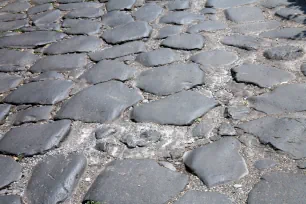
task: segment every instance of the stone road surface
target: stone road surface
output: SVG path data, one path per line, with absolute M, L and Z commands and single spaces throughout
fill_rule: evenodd
M 204 204 L 306 204 L 306 6 L 306 0 L 42 0 L 0 0 L 0 204 Z

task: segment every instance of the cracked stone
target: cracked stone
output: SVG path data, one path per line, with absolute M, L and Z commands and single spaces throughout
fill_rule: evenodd
M 162 48 L 148 52 L 140 54 L 136 57 L 136 61 L 137 61 L 143 65 L 149 67 L 154 66 L 158 66 L 162 65 L 169 64 L 180 59 L 179 55 L 175 52 L 172 50 L 168 48 Z
M 303 56 L 304 55 L 304 51 L 302 48 L 294 46 L 286 45 L 288 46 L 280 46 L 269 49 L 265 51 L 263 55 L 267 58 L 273 60 L 294 60 L 299 58 Z
M 15 75 L 11 75 L 3 73 L 0 73 L 0 93 L 4 93 L 13 89 L 17 87 L 23 80 L 23 78 L 19 76 Z
M 170 48 L 188 50 L 201 49 L 204 47 L 206 39 L 201 35 L 197 34 L 177 34 L 179 35 L 175 35 L 167 37 L 163 42 L 162 40 L 161 46 L 169 47 Z
M 97 142 L 96 149 L 100 151 L 105 152 L 110 155 L 114 157 L 117 157 L 121 155 L 125 148 L 125 146 L 121 145 L 121 143 L 114 138 L 112 137 L 106 137 L 108 138 L 104 138 L 98 141 Z
M 108 12 L 116 10 L 130 10 L 136 2 L 136 0 L 109 0 L 106 4 L 106 8 Z
M 113 134 L 117 133 L 117 129 L 109 127 L 103 127 L 101 128 L 96 130 L 95 133 L 95 138 L 97 139 L 101 139 L 109 137 L 112 135 L 115 135 Z
M 22 168 L 20 164 L 15 161 L 12 157 L 4 156 L 0 156 L 0 163 L 1 167 L 0 172 L 0 188 L 3 188 L 15 181 L 19 180 L 21 176 L 21 172 Z M 1 197 L 0 200 L 1 202 Z
M 128 148 L 134 148 L 138 146 L 138 142 L 139 140 L 133 135 L 132 135 L 128 134 L 130 135 L 125 135 L 120 138 L 120 141 L 125 144 Z
M 139 8 L 136 12 L 133 13 L 133 17 L 134 16 L 136 20 L 143 21 L 151 22 L 157 19 L 159 15 L 163 12 L 163 9 L 161 7 L 154 3 L 148 3 L 143 6 L 144 7 Z
M 210 32 L 220 30 L 226 29 L 227 27 L 227 25 L 226 24 L 219 21 L 204 21 L 204 22 L 194 25 L 193 25 L 187 29 L 187 32 L 190 33 L 198 33 L 203 31 Z
M 215 67 L 222 65 L 229 65 L 235 62 L 238 58 L 238 57 L 235 53 L 223 50 L 214 50 L 210 51 L 205 51 L 192 56 L 190 59 L 194 62 L 206 66 L 204 65 L 209 65 Z
M 140 134 L 140 138 L 150 142 L 156 143 L 156 142 L 160 141 L 162 135 L 161 134 L 161 133 L 155 130 L 150 130 L 143 132 Z
M 261 9 L 257 7 L 252 7 L 246 6 L 244 7 L 232 8 L 225 10 L 225 14 L 228 20 L 230 20 L 236 23 L 242 23 L 254 21 L 261 21 L 265 20 L 264 16 Z
M 124 25 L 128 23 L 134 22 L 134 20 L 131 15 L 125 12 L 119 11 L 111 11 L 113 12 L 108 12 L 108 13 L 102 16 L 102 24 L 111 27 L 115 27 L 120 25 Z
M 186 203 L 193 204 L 201 204 L 205 203 L 210 204 L 232 204 L 231 200 L 225 195 L 215 192 L 204 192 L 192 190 L 191 190 L 186 193 L 173 204 L 188 204 Z
M 168 14 L 167 14 L 160 18 L 160 23 L 173 24 L 181 25 L 185 25 L 190 24 L 196 21 L 204 21 L 205 19 L 206 18 L 202 15 L 192 13 L 185 11 L 175 11 L 177 12 L 172 12 Z
M 16 116 L 13 124 L 15 125 L 19 125 L 25 123 L 42 121 L 46 121 L 50 119 L 51 117 L 51 112 L 53 109 L 53 107 L 51 106 L 42 106 L 38 107 L 34 107 L 18 112 Z
M 262 43 L 262 41 L 260 38 L 249 36 L 239 35 L 235 34 L 237 35 L 233 35 L 224 37 L 222 41 L 221 42 L 226 45 L 232 46 L 247 50 L 255 50 L 259 49 Z
M 183 28 L 180 26 L 174 25 L 170 25 L 172 26 L 166 26 L 160 29 L 157 36 L 155 37 L 158 39 L 163 39 L 169 36 L 175 35 L 180 33 L 181 32 Z

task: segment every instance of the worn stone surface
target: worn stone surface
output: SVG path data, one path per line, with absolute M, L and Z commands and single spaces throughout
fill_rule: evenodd
M 237 47 L 242 49 L 251 50 L 255 50 L 259 49 L 262 43 L 262 39 L 256 37 L 241 35 L 233 35 L 231 36 L 227 36 L 223 38 L 221 42 L 226 45 Z
M 136 20 L 140 21 L 144 21 L 151 22 L 157 19 L 157 18 L 163 11 L 163 9 L 159 6 L 154 3 L 148 3 L 143 6 L 144 7 L 139 8 L 136 12 L 133 13 L 133 17 L 134 16 Z
M 294 60 L 303 56 L 304 55 L 304 51 L 302 48 L 288 45 L 286 46 L 280 46 L 269 49 L 263 52 L 265 53 L 263 54 L 266 58 L 274 60 Z
M 8 114 L 10 110 L 11 106 L 12 105 L 6 104 L 0 104 L 0 123 L 2 123 L 5 118 Z
M 95 8 L 87 7 L 89 8 L 84 7 L 86 8 L 76 9 L 78 10 L 73 10 L 68 13 L 63 17 L 68 18 L 94 18 L 101 17 L 103 14 L 103 10 L 99 8 Z
M 55 71 L 47 71 L 49 72 L 44 72 L 42 73 L 38 76 L 30 79 L 31 82 L 39 81 L 50 80 L 60 79 L 64 79 L 64 78 L 63 74 L 59 73 Z
M 14 121 L 14 125 L 19 125 L 23 123 L 34 122 L 41 121 L 45 121 L 49 120 L 51 116 L 51 112 L 53 109 L 53 107 L 51 106 L 41 106 L 39 107 L 35 107 L 20 111 L 17 114 Z
M 225 113 L 226 117 L 229 117 L 233 119 L 238 120 L 242 119 L 248 115 L 251 111 L 250 108 L 249 108 L 245 106 L 231 106 L 226 108 Z
M 102 7 L 102 4 L 94 2 L 78 2 L 80 3 L 76 3 L 60 4 L 58 7 L 59 9 L 65 11 L 69 11 L 77 9 L 86 8 L 98 8 Z
M 28 21 L 26 20 L 15 20 L 17 21 L 1 22 L 0 23 L 0 32 L 7 31 L 9 31 L 19 29 L 28 25 Z
M 235 53 L 226 51 L 224 50 L 214 50 L 210 51 L 205 51 L 195 55 L 190 58 L 192 62 L 198 63 L 204 65 L 216 66 L 225 65 L 229 65 L 236 61 L 238 58 L 238 57 Z
M 255 21 L 263 21 L 264 19 L 261 9 L 257 8 L 258 7 L 244 6 L 246 7 L 231 8 L 226 10 L 225 13 L 227 19 L 237 23 L 241 23 Z
M 219 132 L 218 133 L 222 136 L 235 136 L 237 133 L 235 129 L 231 124 L 225 122 L 221 124 L 219 128 Z
M 86 157 L 81 154 L 72 154 L 66 157 L 63 155 L 50 156 L 40 163 L 36 165 L 33 171 L 31 179 L 30 179 L 25 193 L 26 197 L 30 202 L 34 204 L 45 203 L 57 203 L 65 201 L 69 197 L 76 186 L 85 169 L 87 162 Z M 43 188 L 36 188 L 39 186 L 43 186 Z
M 273 39 L 276 38 L 290 39 L 295 40 L 301 40 L 305 38 L 306 36 L 306 30 L 303 28 L 282 28 L 280 29 L 279 29 L 263 32 L 260 35 L 260 37 L 271 38 Z
M 182 31 L 182 27 L 180 26 L 174 25 L 170 25 L 172 26 L 166 26 L 160 29 L 158 35 L 156 37 L 157 39 L 161 39 L 165 38 L 169 36 L 178 34 Z
M 305 63 L 301 65 L 300 69 L 303 75 L 306 76 L 306 64 Z
M 304 13 L 303 9 L 305 9 L 306 3 L 302 9 L 299 7 L 286 8 L 282 8 L 276 11 L 275 15 L 279 16 L 284 19 L 294 21 L 301 24 L 305 24 L 306 22 L 306 15 L 304 15 Z
M 11 90 L 15 88 L 22 82 L 23 78 L 19 76 L 15 75 L 11 75 L 2 73 L 0 73 L 0 93 L 4 93 Z
M 75 120 L 80 120 L 86 122 L 98 122 L 100 123 L 109 122 L 119 117 L 124 110 L 138 102 L 142 97 L 137 91 L 133 89 L 129 89 L 127 86 L 120 82 L 111 81 L 109 82 L 103 83 L 92 86 L 79 92 L 65 103 L 57 114 L 56 118 L 60 118 L 62 119 L 67 118 Z M 96 92 L 101 93 L 97 95 Z
M 192 132 L 192 136 L 196 138 L 209 138 L 210 136 L 210 134 L 214 128 L 214 126 L 212 122 L 210 121 L 206 121 L 204 120 L 202 121 L 193 128 Z
M 28 10 L 31 6 L 31 4 L 26 1 L 16 1 L 14 2 L 13 2 L 9 4 L 8 4 L 2 8 L 1 7 L 0 11 L 3 12 L 17 13 L 22 12 Z
M 31 17 L 32 20 L 35 25 L 37 25 L 50 24 L 59 20 L 61 16 L 61 11 L 59 10 L 49 10 L 51 11 L 42 12 L 44 13 L 36 14 L 36 15 Z
M 247 4 L 253 3 L 259 1 L 257 0 L 230 0 L 232 1 L 224 0 L 208 0 L 206 3 L 206 7 L 223 8 L 227 8 L 234 7 Z
M 3 22 L 12 21 L 24 19 L 27 17 L 26 14 L 15 14 L 3 12 L 1 13 L 0 14 L 0 21 Z
M 267 8 L 274 8 L 280 6 L 290 5 L 290 2 L 292 1 L 288 0 L 265 0 L 261 2 L 261 5 Z
M 65 28 L 65 33 L 70 34 L 80 34 L 93 35 L 99 33 L 102 25 L 100 22 L 93 20 L 88 20 L 70 19 L 65 19 L 62 26 Z
M 176 0 L 172 1 L 167 4 L 167 8 L 172 11 L 175 10 L 184 10 L 190 8 L 190 4 L 189 0 Z
M 111 27 L 115 27 L 121 25 L 128 24 L 126 23 L 134 22 L 134 20 L 130 14 L 120 11 L 113 11 L 111 12 L 106 13 L 108 14 L 103 15 L 102 20 L 102 24 Z
M 229 198 L 225 195 L 219 193 L 213 192 L 204 192 L 192 190 L 190 190 L 181 197 L 178 201 L 174 202 L 174 204 L 188 204 L 186 203 L 199 204 L 205 203 L 214 204 L 230 204 L 232 203 Z
M 6 156 L 0 156 L 0 163 L 1 167 L 0 172 L 0 188 L 2 188 L 8 185 L 13 182 L 18 180 L 21 176 L 21 172 L 22 168 L 21 165 L 16 162 L 13 158 Z M 1 202 L 1 198 L 0 200 Z
M 175 52 L 172 50 L 168 48 L 161 48 L 156 50 L 140 54 L 136 57 L 136 61 L 140 62 L 143 65 L 148 67 L 155 66 L 163 65 L 171 63 L 180 59 L 179 55 Z
M 1 203 L 16 204 L 22 204 L 21 197 L 16 195 L 4 195 L 0 196 L 0 201 Z
M 160 19 L 160 23 L 175 24 L 181 25 L 185 25 L 190 24 L 196 21 L 201 21 L 205 20 L 205 17 L 202 15 L 192 13 L 185 11 L 175 11 L 177 12 L 172 12 L 161 17 Z
M 68 133 L 70 129 L 70 120 L 60 120 L 58 121 L 52 122 L 45 124 L 38 124 L 27 126 L 25 125 L 18 127 L 12 129 L 4 135 L 4 136 L 0 141 L 0 151 L 7 154 L 19 155 L 30 156 L 37 154 L 41 154 L 53 148 L 57 147 L 64 138 Z
M 188 176 L 177 172 L 175 172 L 160 166 L 154 160 L 140 160 L 130 159 L 126 160 L 121 160 L 113 161 L 107 165 L 106 169 L 99 175 L 85 196 L 84 201 L 92 201 L 123 204 L 146 204 L 149 199 L 151 203 L 164 203 L 171 199 L 184 189 L 188 182 Z M 142 193 L 138 195 L 139 185 L 142 189 Z M 118 192 L 122 196 L 117 196 Z M 127 182 L 122 182 L 124 180 Z
M 187 29 L 187 32 L 190 33 L 198 33 L 204 31 L 209 32 L 218 30 L 222 30 L 227 28 L 227 25 L 224 23 L 217 21 L 204 21 L 204 22 L 194 25 L 193 25 Z
M 179 35 L 175 35 L 167 37 L 161 44 L 162 46 L 177 49 L 188 50 L 201 49 L 204 47 L 205 43 L 205 39 L 202 35 L 196 34 L 177 34 Z
M 106 3 L 106 7 L 107 11 L 122 10 L 131 9 L 136 2 L 136 0 L 123 0 L 125 1 L 119 0 L 110 0 Z
M 254 163 L 255 168 L 260 169 L 258 170 L 268 169 L 266 168 L 271 168 L 277 165 L 277 163 L 275 161 L 267 159 L 263 159 L 265 160 L 259 160 Z
M 51 3 L 47 3 L 45 4 L 39 5 L 29 8 L 27 12 L 29 14 L 27 15 L 32 15 L 42 12 L 53 9 L 53 7 Z
M 132 114 L 131 118 L 138 122 L 151 122 L 159 124 L 180 125 L 188 125 L 192 123 L 196 118 L 200 117 L 213 108 L 219 104 L 213 99 L 200 94 L 200 93 L 189 91 L 184 91 L 165 98 L 147 104 L 143 104 L 134 108 Z
M 195 64 L 188 64 L 186 65 L 173 65 L 156 68 L 142 72 L 136 79 L 136 83 L 139 88 L 147 92 L 152 93 L 156 95 L 169 95 L 183 90 L 187 90 L 197 85 L 204 84 L 204 72 Z
M 232 31 L 235 32 L 244 34 L 255 33 L 260 33 L 264 31 L 271 30 L 275 29 L 281 26 L 281 24 L 280 22 L 275 20 L 270 20 L 272 21 L 259 22 L 255 22 L 243 24 L 239 24 L 231 27 Z

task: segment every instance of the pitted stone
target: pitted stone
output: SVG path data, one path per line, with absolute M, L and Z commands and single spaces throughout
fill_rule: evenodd
M 14 125 L 19 125 L 25 123 L 42 121 L 46 121 L 50 119 L 51 117 L 51 112 L 53 109 L 53 107 L 51 106 L 42 106 L 38 107 L 34 107 L 23 110 L 17 113 L 14 121 Z
M 64 32 L 68 34 L 83 34 L 92 35 L 96 34 L 100 32 L 100 28 L 102 27 L 102 23 L 98 21 L 92 20 L 88 20 L 70 19 L 65 19 L 62 26 L 63 26 L 65 31 Z
M 130 10 L 136 2 L 136 0 L 108 0 L 108 2 L 106 4 L 106 8 L 108 12 L 116 10 Z
M 156 66 L 163 65 L 171 63 L 180 59 L 179 55 L 175 52 L 172 50 L 168 48 L 162 48 L 148 52 L 139 54 L 136 58 L 136 61 L 140 62 L 143 65 L 148 67 L 152 66 Z
M 19 76 L 15 75 L 11 75 L 3 73 L 0 73 L 0 93 L 4 93 L 13 89 L 17 87 L 23 80 L 23 78 Z
M 191 57 L 191 61 L 198 63 L 205 66 L 205 65 L 209 65 L 215 67 L 222 65 L 229 65 L 235 62 L 238 58 L 238 57 L 235 53 L 223 50 L 213 50 L 211 51 L 205 51 L 197 54 Z
M 101 17 L 103 14 L 103 10 L 99 8 L 88 7 L 87 9 L 86 7 L 84 8 L 78 9 L 70 11 L 69 13 L 64 16 L 64 18 L 94 18 Z
M 213 192 L 204 192 L 192 190 L 191 190 L 186 193 L 173 204 L 201 204 L 205 203 L 210 204 L 232 204 L 231 200 L 225 195 L 219 193 Z
M 21 165 L 16 162 L 13 158 L 6 156 L 0 156 L 0 166 L 1 164 L 0 173 L 0 188 L 4 188 L 5 187 L 11 183 L 18 180 L 21 176 L 21 172 L 22 168 Z M 0 200 L 1 202 L 1 198 Z M 5 204 L 4 202 L 3 204 Z
M 161 23 L 173 24 L 184 25 L 190 24 L 196 21 L 204 21 L 205 19 L 206 18 L 202 15 L 198 14 L 190 13 L 186 11 L 175 11 L 177 12 L 172 12 L 161 17 L 160 22 Z
M 202 35 L 198 34 L 177 34 L 179 35 L 175 35 L 167 37 L 164 41 L 162 41 L 161 45 L 167 47 L 177 49 L 188 50 L 201 49 L 204 47 L 205 43 L 205 39 Z
M 172 25 L 168 26 L 166 26 L 160 29 L 156 38 L 159 39 L 163 39 L 169 36 L 175 35 L 179 34 L 182 30 L 183 29 L 182 26 Z
M 144 7 L 139 8 L 136 12 L 133 13 L 133 17 L 134 16 L 136 20 L 143 21 L 151 22 L 157 19 L 157 18 L 163 11 L 163 9 L 161 7 L 154 3 L 148 3 L 143 6 Z
M 299 58 L 303 56 L 304 55 L 304 51 L 302 48 L 294 46 L 286 45 L 288 46 L 280 46 L 269 49 L 265 51 L 264 52 L 264 56 L 269 59 L 274 60 L 294 60 Z
M 111 27 L 115 27 L 121 25 L 128 24 L 126 23 L 134 22 L 134 20 L 131 15 L 125 12 L 121 11 L 111 11 L 113 12 L 108 12 L 108 13 L 102 16 L 102 24 Z
M 263 15 L 262 10 L 257 7 L 244 6 L 246 7 L 231 8 L 226 10 L 225 13 L 227 19 L 237 23 L 242 23 L 256 21 L 261 21 L 265 20 L 264 16 Z
M 232 46 L 247 50 L 255 50 L 259 49 L 262 43 L 262 39 L 256 37 L 241 35 L 236 34 L 234 35 L 224 37 L 222 41 L 221 42 L 226 45 Z
M 194 25 L 190 26 L 187 30 L 188 33 L 198 33 L 204 31 L 209 32 L 213 31 L 222 30 L 227 28 L 227 26 L 226 24 L 219 21 L 204 21 L 204 22 Z

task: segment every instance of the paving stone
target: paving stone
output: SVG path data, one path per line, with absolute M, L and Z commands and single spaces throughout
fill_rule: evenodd
M 224 124 L 223 122 L 219 128 L 219 134 L 222 136 L 235 136 L 237 133 L 234 127 L 228 123 L 224 122 Z
M 57 9 L 56 10 L 52 10 L 37 14 L 36 15 L 31 17 L 32 20 L 35 25 L 39 25 L 48 24 L 58 21 L 61 17 L 61 11 Z
M 52 3 L 56 1 L 54 0 L 31 0 L 32 3 L 38 5 L 49 3 Z
M 43 52 L 43 53 L 48 54 L 61 54 L 79 52 L 89 52 L 96 51 L 102 47 L 103 41 L 100 39 L 96 37 L 92 36 L 75 36 L 75 37 L 54 43 L 47 47 Z
M 191 13 L 186 11 L 178 11 L 174 12 L 171 12 L 167 14 L 160 18 L 160 23 L 175 24 L 181 25 L 185 25 L 190 24 L 196 21 L 204 21 L 205 19 L 205 17 L 203 15 Z
M 235 53 L 223 50 L 213 50 L 211 51 L 205 51 L 192 56 L 190 59 L 194 62 L 203 65 L 208 65 L 216 67 L 222 65 L 229 65 L 236 61 L 238 58 L 238 57 Z
M 42 154 L 48 150 L 57 147 L 64 138 L 68 133 L 70 129 L 70 120 L 60 120 L 58 121 L 52 122 L 45 124 L 24 125 L 12 129 L 4 135 L 4 136 L 0 141 L 0 151 L 7 154 L 17 155 L 30 156 L 37 154 Z
M 108 12 L 108 13 L 102 16 L 102 24 L 111 27 L 115 27 L 121 25 L 128 24 L 126 23 L 134 22 L 134 20 L 131 15 L 125 12 L 119 11 L 111 11 L 113 12 Z
M 230 8 L 226 10 L 225 9 L 225 14 L 228 20 L 230 20 L 237 23 L 242 23 L 254 21 L 261 21 L 265 20 L 264 16 L 263 15 L 262 10 L 257 7 L 244 6 L 246 7 Z
M 217 10 L 216 12 L 216 9 L 212 8 L 203 8 L 204 9 L 200 10 L 200 13 L 205 14 L 216 14 Z
M 183 28 L 180 26 L 172 25 L 170 26 L 166 26 L 160 29 L 157 36 L 155 37 L 158 39 L 163 39 L 169 36 L 175 35 L 180 33 L 181 32 Z
M 75 120 L 80 120 L 84 122 L 97 122 L 102 123 L 111 121 L 119 117 L 123 111 L 124 111 L 129 107 L 135 104 L 139 101 L 142 100 L 142 96 L 134 89 L 130 89 L 124 84 L 120 82 L 115 81 L 111 81 L 92 86 L 79 92 L 70 99 L 65 103 L 57 114 L 56 118 L 67 118 Z
M 129 79 L 134 77 L 136 73 L 136 69 L 133 68 L 128 66 L 121 62 L 115 61 L 106 60 L 102 60 L 90 69 L 83 74 L 80 78 L 85 80 L 89 83 L 95 84 L 112 80 L 116 80 L 125 81 Z
M 153 122 L 158 124 L 167 125 L 189 125 L 196 119 L 200 117 L 206 113 L 211 109 L 219 104 L 212 98 L 208 98 L 200 93 L 189 91 L 184 91 L 165 98 L 149 103 L 138 106 L 134 108 L 131 117 L 134 120 L 138 122 Z
M 274 172 L 267 174 L 263 175 L 260 181 L 256 184 L 249 194 L 247 202 L 249 204 L 256 204 L 277 203 L 303 203 L 306 198 L 303 187 L 304 187 L 306 180 L 306 176 L 302 174 L 297 174 L 278 172 Z
M 297 166 L 299 169 L 306 169 L 306 162 L 304 161 L 300 161 Z
M 42 106 L 38 107 L 34 107 L 27 109 L 21 111 L 17 113 L 17 114 L 14 121 L 14 125 L 19 125 L 25 123 L 42 121 L 46 121 L 50 119 L 51 117 L 51 112 L 53 109 L 53 107 L 51 106 Z
M 201 204 L 205 203 L 214 204 L 230 204 L 232 203 L 230 199 L 226 196 L 222 194 L 215 192 L 204 192 L 192 190 L 191 190 L 186 193 L 180 198 L 179 197 L 178 201 L 174 202 L 174 204 L 188 204 L 186 203 L 193 204 Z
M 277 11 L 276 12 L 275 14 L 280 17 L 284 19 L 285 19 L 289 20 L 294 21 L 301 24 L 306 24 L 306 15 L 304 14 L 306 6 L 306 4 L 305 3 L 304 8 L 298 7 L 286 8 L 282 8 Z
M 154 3 L 148 3 L 143 6 L 144 7 L 139 8 L 136 12 L 133 13 L 133 17 L 134 16 L 136 20 L 143 21 L 151 22 L 157 19 L 157 18 L 163 11 L 163 9 L 161 7 Z
M 175 10 L 184 10 L 190 8 L 190 4 L 189 0 L 173 0 L 175 1 L 170 1 L 167 5 L 168 10 L 172 11 Z
M 240 120 L 247 116 L 251 111 L 250 108 L 249 108 L 245 106 L 231 106 L 226 108 L 225 113 L 226 117 L 232 118 L 232 119 L 236 120 Z
M 252 51 L 250 50 L 255 50 L 259 49 L 262 43 L 262 39 L 256 37 L 240 35 L 236 34 L 236 35 L 227 36 L 223 38 L 221 42 L 226 45 L 232 46 L 247 50 Z
M 19 13 L 27 10 L 31 7 L 31 3 L 30 5 L 27 1 L 17 1 L 10 3 L 5 6 L 2 8 L 0 10 L 2 12 Z
M 72 193 L 74 189 L 77 185 L 80 178 L 84 172 L 86 167 L 87 163 L 86 157 L 82 154 L 72 154 L 68 156 L 61 155 L 49 156 L 43 161 L 34 167 L 31 178 L 28 183 L 25 194 L 30 203 L 36 204 L 47 203 L 60 203 L 66 200 Z M 38 186 L 43 186 L 43 188 L 38 188 Z
M 113 135 L 119 131 L 115 128 L 109 127 L 103 127 L 101 128 L 100 128 L 96 130 L 95 131 L 95 137 L 97 140 L 109 137 Z
M 44 4 L 36 6 L 29 8 L 27 12 L 29 14 L 27 15 L 32 15 L 42 12 L 50 10 L 54 9 L 53 8 L 53 7 L 51 3 L 48 3 Z
M 162 41 L 161 45 L 167 47 L 176 49 L 191 50 L 197 49 L 201 49 L 204 47 L 206 39 L 201 35 L 199 34 L 177 34 L 179 35 L 175 35 L 167 37 L 164 41 Z
M 15 90 L 4 99 L 5 102 L 15 104 L 45 104 L 47 105 L 56 103 L 63 100 L 69 96 L 69 93 L 73 85 L 74 84 L 70 81 L 60 80 L 45 80 L 47 81 L 42 81 L 29 83 L 22 86 L 21 86 Z
M 260 87 L 266 88 L 270 88 L 276 85 L 284 83 L 292 80 L 296 77 L 293 74 L 283 70 L 276 68 L 268 66 L 263 65 L 251 64 L 245 64 L 238 67 L 233 68 L 232 70 L 234 79 L 238 82 L 241 82 L 254 84 Z
M 257 110 L 264 112 L 268 114 L 276 114 L 292 112 L 297 112 L 306 110 L 305 102 L 306 98 L 303 93 L 305 92 L 306 88 L 306 84 L 284 84 L 286 85 L 281 85 L 276 88 L 271 92 L 266 93 L 258 96 L 249 97 L 248 99 L 249 105 Z
M 240 179 L 248 174 L 248 169 L 243 157 L 239 154 L 239 150 L 241 146 L 239 141 L 231 137 L 225 137 L 215 142 L 203 146 L 187 152 L 184 154 L 183 159 L 186 166 L 194 173 L 210 188 L 218 185 L 223 184 Z
M 99 33 L 102 26 L 103 25 L 99 22 L 94 20 L 88 20 L 70 19 L 65 19 L 62 26 L 66 29 L 63 30 L 65 30 L 64 32 L 68 34 L 80 34 L 93 35 Z
M 15 20 L 17 21 L 1 22 L 0 23 L 0 32 L 15 30 L 26 26 L 28 25 L 28 21 L 26 20 Z
M 151 203 L 165 203 L 184 189 L 188 182 L 188 176 L 168 169 L 160 166 L 153 160 L 143 159 L 141 160 L 131 159 L 125 160 L 116 160 L 109 163 L 105 169 L 97 178 L 85 196 L 84 201 L 92 201 L 121 204 L 147 204 L 148 200 Z M 139 195 L 139 186 L 142 189 Z M 139 175 L 141 175 L 141 179 L 139 179 Z M 121 196 L 117 196 L 119 192 Z
M 267 58 L 273 60 L 294 60 L 299 58 L 303 56 L 304 55 L 304 51 L 302 48 L 294 46 L 287 45 L 285 46 L 280 46 L 265 50 L 263 55 Z
M 176 169 L 173 164 L 172 164 L 168 162 L 160 161 L 162 162 L 159 162 L 160 165 L 164 167 L 173 171 L 176 171 Z
M 304 76 L 306 76 L 306 63 L 303 63 L 300 68 L 301 71 Z
M 0 21 L 3 22 L 10 21 L 21 20 L 27 18 L 27 15 L 25 14 L 18 14 L 20 13 L 15 14 L 3 12 L 1 12 L 0 15 Z
M 137 22 L 126 23 L 128 24 L 118 26 L 114 28 L 111 30 L 107 30 L 103 32 L 102 38 L 108 43 L 113 44 L 122 43 L 128 41 L 138 40 L 144 38 L 149 37 L 152 30 L 152 28 L 147 22 L 139 21 L 135 21 Z
M 121 45 L 117 45 L 103 50 L 90 53 L 89 56 L 93 61 L 99 61 L 105 59 L 114 59 L 120 57 L 126 56 L 131 54 L 135 54 L 143 52 L 146 52 L 146 48 L 144 42 L 138 41 L 134 41 L 136 42 L 129 42 Z
M 67 4 L 68 3 L 77 3 L 84 2 L 84 0 L 57 0 L 58 3 L 66 4 L 65 3 Z
M 259 0 L 230 0 L 232 1 L 224 0 L 207 0 L 206 5 L 206 7 L 223 8 L 227 8 L 234 7 L 247 4 L 254 3 L 258 1 Z
M 275 8 L 279 6 L 284 6 L 289 5 L 293 2 L 290 0 L 265 0 L 261 2 L 261 5 L 267 8 L 271 8 L 269 9 Z
M 180 58 L 179 54 L 168 48 L 162 48 L 148 52 L 139 54 L 136 58 L 136 62 L 137 61 L 143 65 L 148 67 L 155 66 L 163 65 L 171 63 L 180 59 Z
M 219 21 L 204 21 L 204 22 L 194 25 L 190 26 L 187 30 L 188 33 L 198 33 L 204 31 L 209 32 L 213 31 L 222 30 L 227 28 L 227 26 L 226 24 Z
M 9 36 L 1 37 L 0 40 L 0 48 L 33 48 L 54 42 L 63 38 L 67 36 L 65 34 L 53 31 L 37 31 L 35 32 L 21 33 L 21 34 Z
M 30 69 L 31 72 L 36 72 L 55 71 L 59 71 L 63 72 L 68 71 L 75 69 L 82 68 L 87 64 L 87 56 L 84 54 L 68 54 L 66 55 L 61 55 L 49 56 L 42 58 L 35 63 Z
M 6 104 L 0 104 L 0 123 L 3 123 L 3 121 L 9 113 L 11 106 L 12 105 Z
M 79 2 L 81 3 L 76 3 L 60 4 L 58 7 L 58 9 L 66 11 L 69 11 L 77 9 L 90 8 L 98 8 L 102 7 L 103 4 L 94 2 Z
M 106 4 L 106 8 L 108 12 L 116 10 L 130 10 L 136 2 L 136 0 L 109 0 Z
M 269 159 L 265 159 L 263 160 L 257 160 L 254 165 L 255 167 L 256 168 L 260 170 L 265 170 L 263 169 L 271 168 L 277 165 L 278 164 L 274 161 Z
M 198 65 L 194 64 L 180 64 L 178 65 L 173 65 L 156 68 L 144 71 L 137 77 L 136 81 L 137 87 L 147 92 L 152 93 L 156 95 L 169 95 L 183 90 L 187 90 L 197 85 L 204 84 L 204 72 L 200 69 Z
M 99 8 L 94 8 L 90 7 L 86 8 L 87 7 L 79 9 L 78 9 L 70 11 L 69 13 L 64 16 L 64 18 L 94 18 L 101 17 L 103 14 L 103 10 Z
M 38 76 L 30 79 L 30 81 L 40 81 L 49 80 L 64 79 L 64 75 L 55 71 L 46 71 L 48 72 L 44 72 L 42 73 Z
M 303 40 L 306 36 L 306 30 L 303 28 L 282 28 L 280 29 L 279 29 L 263 32 L 259 35 L 260 37 L 269 38 L 280 38 L 284 39 L 299 40 Z
M 16 162 L 13 158 L 6 156 L 0 156 L 0 163 L 1 167 L 0 172 L 0 188 L 4 188 L 5 187 L 11 183 L 20 179 L 21 175 L 21 172 L 22 168 L 20 164 Z M 1 197 L 0 200 L 1 202 Z
M 232 27 L 231 27 L 233 32 L 236 32 L 244 34 L 255 33 L 259 33 L 264 31 L 271 30 L 275 29 L 281 26 L 281 24 L 280 22 L 275 20 L 270 20 L 272 21 L 260 22 L 256 22 L 243 24 L 239 24 Z
M 4 93 L 13 89 L 17 87 L 23 80 L 23 78 L 19 76 L 15 75 L 11 75 L 3 73 L 0 73 L 0 93 Z
M 209 138 L 210 134 L 214 128 L 214 125 L 209 121 L 203 120 L 193 128 L 192 132 L 192 136 L 196 138 L 202 139 L 203 138 Z
M 22 204 L 21 197 L 16 195 L 1 195 L 0 198 L 0 203 L 15 204 Z

